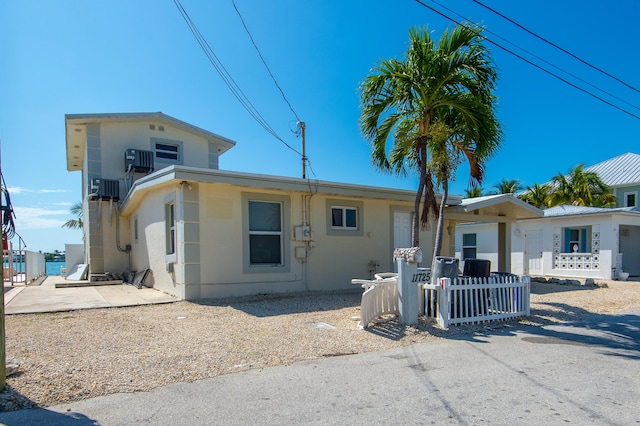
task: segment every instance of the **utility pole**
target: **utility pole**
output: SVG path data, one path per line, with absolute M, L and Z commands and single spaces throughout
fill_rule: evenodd
M 298 125 L 299 129 L 300 129 L 302 141 L 302 178 L 306 180 L 306 159 L 307 161 L 306 152 L 306 143 L 305 134 L 306 126 L 305 122 L 299 120 Z
M 3 288 L 2 293 L 0 296 L 0 391 L 4 391 L 6 384 L 6 364 L 5 341 L 5 316 L 4 293 L 4 270 L 3 272 Z M 0 193 L 0 222 L 2 225 L 0 231 L 2 243 L 3 255 L 3 260 L 4 258 L 5 236 L 4 227 L 4 223 L 5 215 L 11 215 L 10 206 L 7 206 L 6 212 L 2 204 L 3 194 Z M 3 189 L 3 185 L 1 161 L 1 140 L 0 142 L 0 191 Z M 14 261 L 10 257 L 9 262 Z M 1 263 L 4 265 L 4 261 Z
M 0 391 L 3 391 L 5 389 L 6 381 L 6 364 L 5 341 L 5 317 L 4 294 L 4 271 L 3 273 L 3 290 L 0 296 Z M 2 239 L 3 255 L 4 257 L 5 236 L 4 232 L 2 232 Z M 12 259 L 9 259 L 9 262 L 12 262 Z

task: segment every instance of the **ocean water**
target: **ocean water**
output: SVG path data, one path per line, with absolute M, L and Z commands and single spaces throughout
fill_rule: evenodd
M 60 276 L 61 274 L 61 267 L 65 267 L 65 262 L 46 262 L 46 275 L 49 276 Z
M 46 276 L 61 276 L 61 268 L 66 266 L 64 261 L 62 262 L 46 262 L 45 266 L 46 268 Z M 23 272 L 24 266 L 16 262 L 15 261 L 13 267 L 15 271 L 19 273 Z M 5 266 L 9 266 L 6 263 Z

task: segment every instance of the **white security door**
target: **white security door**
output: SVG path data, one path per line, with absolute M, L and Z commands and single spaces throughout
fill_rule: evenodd
M 411 232 L 412 228 L 412 218 L 413 214 L 411 212 L 403 211 L 394 211 L 393 216 L 394 221 L 393 230 L 393 251 L 396 248 L 408 248 L 412 246 Z M 397 265 L 393 261 L 393 270 L 397 272 Z
M 394 225 L 393 236 L 394 248 L 409 248 L 412 244 L 411 238 L 412 220 L 412 213 L 404 211 L 394 211 Z
M 529 275 L 543 275 L 542 266 L 542 230 L 533 230 L 525 232 L 525 249 L 524 270 L 524 274 Z

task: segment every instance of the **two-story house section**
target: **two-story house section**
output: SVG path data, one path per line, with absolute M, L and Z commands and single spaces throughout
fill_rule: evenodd
M 107 274 L 149 271 L 145 284 L 186 300 L 267 293 L 354 288 L 350 279 L 373 277 L 374 272 L 394 271 L 393 248 L 410 246 L 415 191 L 223 170 L 219 168 L 219 157 L 236 144 L 231 140 L 161 113 L 137 113 L 133 114 L 82 114 L 66 116 L 67 169 L 82 173 L 85 261 L 89 265 L 91 281 Z M 508 248 L 511 222 L 523 217 L 539 217 L 541 213 L 513 197 L 504 197 L 479 205 L 461 205 L 461 196 L 449 196 L 442 256 L 453 255 L 455 224 L 461 221 L 494 219 L 505 229 L 503 247 Z M 419 231 L 425 266 L 429 266 L 433 255 L 434 226 Z
M 161 113 L 121 113 L 117 114 L 66 114 L 67 171 L 82 171 L 82 185 L 85 257 L 94 279 L 107 272 L 113 273 L 131 270 L 131 242 L 129 238 L 129 222 L 119 220 L 118 209 L 121 203 L 136 180 L 153 172 L 174 165 L 186 165 L 206 169 L 218 169 L 219 157 L 235 145 L 233 141 Z M 115 225 L 120 228 L 118 232 L 110 229 Z
M 617 207 L 636 207 L 640 206 L 640 202 L 639 198 L 640 192 L 640 155 L 633 153 L 626 153 L 586 168 L 585 170 L 595 172 L 599 175 L 603 182 L 611 188 L 618 201 Z

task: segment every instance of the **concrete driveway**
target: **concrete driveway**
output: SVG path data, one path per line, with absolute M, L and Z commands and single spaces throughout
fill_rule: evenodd
M 56 283 L 67 283 L 63 277 L 53 276 L 47 278 L 39 285 L 16 285 L 12 287 L 5 284 L 5 314 L 18 314 L 63 311 L 98 308 L 132 306 L 150 304 L 175 302 L 179 299 L 152 288 L 145 288 L 139 289 L 131 285 L 124 284 L 112 285 L 89 285 L 85 282 L 82 287 L 76 287 L 56 288 Z

